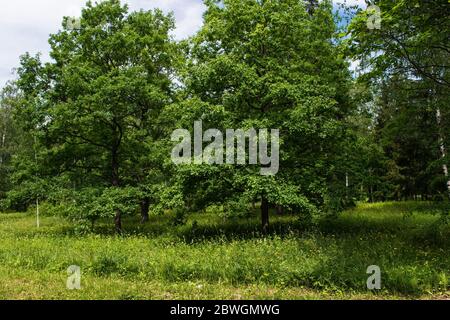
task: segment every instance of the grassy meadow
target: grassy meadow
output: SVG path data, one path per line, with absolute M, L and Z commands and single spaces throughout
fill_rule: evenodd
M 437 205 L 429 202 L 404 202 L 396 203 L 364 204 L 345 212 L 337 218 L 322 221 L 313 227 L 304 228 L 295 216 L 271 214 L 271 233 L 265 237 L 259 235 L 259 220 L 257 215 L 244 218 L 225 218 L 213 212 L 191 214 L 184 225 L 174 226 L 175 216 L 152 216 L 146 225 L 139 224 L 138 217 L 129 217 L 124 222 L 124 236 L 113 235 L 110 221 L 97 222 L 92 233 L 79 235 L 73 226 L 60 218 L 42 215 L 40 229 L 36 228 L 34 212 L 0 214 L 0 299 L 420 299 L 446 299 L 450 297 L 450 227 L 442 219 Z M 382 290 L 370 292 L 366 287 L 368 265 L 377 265 L 381 268 Z M 67 269 L 71 264 L 81 266 L 81 290 L 66 289 Z

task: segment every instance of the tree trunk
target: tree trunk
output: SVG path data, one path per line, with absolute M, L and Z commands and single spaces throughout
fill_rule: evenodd
M 263 234 L 267 234 L 268 233 L 269 225 L 269 205 L 267 199 L 263 196 L 261 200 L 261 216 L 262 228 L 262 232 Z
M 122 231 L 121 213 L 119 209 L 116 209 L 116 214 L 114 219 L 115 225 L 115 229 L 116 233 L 120 235 L 122 232 Z
M 349 193 L 349 177 L 348 172 L 346 172 L 345 177 L 346 195 L 345 195 L 347 203 L 348 203 Z
M 6 134 L 7 133 L 2 133 L 1 140 L 1 149 L 3 150 L 5 146 Z M 0 165 L 4 164 L 3 163 L 3 157 L 1 152 L 0 154 Z
M 112 161 L 111 165 L 112 173 L 112 186 L 115 187 L 119 187 L 120 184 L 119 179 L 119 167 L 118 154 L 117 149 L 113 148 L 112 153 Z M 119 209 L 116 209 L 114 218 L 115 230 L 117 234 L 121 234 L 122 233 L 122 229 L 121 212 Z
M 445 161 L 446 157 L 445 140 L 443 135 L 442 132 L 443 131 L 441 127 L 442 119 L 441 112 L 439 107 L 437 107 L 436 112 L 436 118 L 438 127 L 439 135 L 439 146 L 441 154 L 441 158 Z M 448 172 L 448 168 L 446 163 L 444 163 L 442 167 L 443 169 L 443 173 L 446 180 L 448 195 L 450 199 L 450 181 Z
M 149 219 L 149 210 L 150 202 L 149 198 L 145 198 L 140 201 L 141 216 L 141 222 L 142 224 L 146 223 Z
M 282 215 L 284 214 L 284 210 L 283 206 L 279 205 L 276 206 L 276 211 L 278 215 Z

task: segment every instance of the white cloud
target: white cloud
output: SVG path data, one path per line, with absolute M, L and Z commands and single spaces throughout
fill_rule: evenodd
M 350 6 L 358 5 L 360 7 L 364 8 L 366 7 L 366 3 L 365 0 L 333 0 L 333 3 L 344 3 Z
M 125 0 L 124 2 L 128 3 L 132 10 L 159 8 L 166 13 L 173 11 L 175 15 L 176 25 L 176 29 L 174 33 L 175 38 L 178 39 L 186 38 L 194 33 L 201 27 L 202 21 L 202 15 L 205 9 L 202 0 Z
M 48 60 L 49 45 L 47 41 L 49 34 L 54 33 L 60 28 L 63 16 L 80 16 L 81 8 L 85 6 L 86 0 L 20 0 L 8 1 L 2 0 L 0 12 L 0 87 L 13 78 L 12 71 L 19 63 L 19 56 L 27 52 L 34 54 L 41 52 L 44 60 Z M 126 0 L 122 2 L 129 4 L 130 10 L 160 8 L 167 13 L 173 10 L 177 23 L 177 28 L 174 32 L 175 38 L 180 39 L 191 35 L 197 31 L 201 26 L 204 7 L 201 0 Z

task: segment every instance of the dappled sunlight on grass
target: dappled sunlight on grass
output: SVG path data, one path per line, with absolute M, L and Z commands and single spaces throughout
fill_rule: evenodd
M 258 216 L 226 219 L 211 212 L 191 214 L 184 225 L 174 225 L 172 215 L 153 216 L 147 224 L 141 225 L 136 217 L 128 217 L 124 220 L 125 234 L 120 237 L 113 234 L 110 221 L 99 221 L 91 234 L 78 235 L 69 223 L 56 217 L 41 217 L 41 227 L 36 229 L 34 214 L 0 214 L 0 263 L 3 269 L 15 271 L 15 285 L 30 288 L 30 283 L 22 284 L 16 281 L 22 273 L 31 278 L 37 273 L 53 282 L 47 288 L 59 287 L 56 291 L 36 292 L 38 296 L 71 298 L 63 289 L 67 266 L 78 265 L 89 281 L 89 288 L 78 296 L 89 298 L 123 298 L 124 291 L 131 298 L 164 298 L 164 294 L 180 298 L 198 297 L 247 298 L 300 298 L 304 296 L 322 298 L 333 297 L 347 298 L 370 295 L 366 288 L 366 266 L 379 265 L 382 271 L 383 290 L 377 294 L 376 298 L 409 295 L 442 295 L 449 290 L 450 264 L 450 229 L 439 216 L 426 210 L 436 207 L 431 204 L 399 203 L 361 205 L 335 218 L 322 221 L 306 229 L 296 216 L 271 216 L 271 233 L 265 237 L 260 236 Z M 173 292 L 150 293 L 142 288 L 143 282 L 160 289 L 165 283 L 174 288 Z M 188 294 L 187 283 L 200 283 L 212 291 Z M 14 289 L 1 289 L 0 297 L 21 297 Z M 130 286 L 130 290 L 111 289 L 109 297 L 100 289 L 115 286 L 121 287 Z M 257 287 L 265 288 L 257 295 Z

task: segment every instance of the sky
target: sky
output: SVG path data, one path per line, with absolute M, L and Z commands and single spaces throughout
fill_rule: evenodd
M 20 55 L 28 51 L 32 54 L 41 53 L 43 61 L 48 61 L 49 44 L 48 39 L 49 34 L 55 33 L 60 29 L 63 16 L 80 16 L 81 9 L 88 0 L 2 0 L 0 7 L 0 88 L 9 80 L 14 79 L 13 69 L 18 67 Z M 178 40 L 185 38 L 195 33 L 202 26 L 202 15 L 205 9 L 202 0 L 122 0 L 123 3 L 127 3 L 132 11 L 143 9 L 161 8 L 164 12 L 174 12 L 176 23 L 176 29 L 173 35 Z M 347 4 L 363 4 L 364 0 L 347 0 Z

